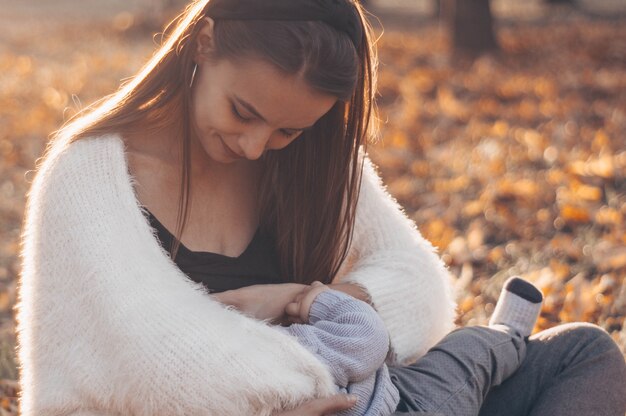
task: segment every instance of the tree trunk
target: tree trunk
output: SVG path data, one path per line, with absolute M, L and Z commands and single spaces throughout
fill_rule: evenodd
M 442 3 L 444 3 L 443 16 L 447 21 L 451 30 L 451 37 L 455 53 L 459 53 L 473 55 L 477 55 L 498 49 L 498 45 L 494 34 L 492 17 L 489 0 L 447 0 Z

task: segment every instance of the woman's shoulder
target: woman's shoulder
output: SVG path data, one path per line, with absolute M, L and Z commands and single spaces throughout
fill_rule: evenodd
M 102 169 L 107 165 L 124 163 L 124 143 L 120 135 L 116 134 L 106 134 L 108 135 L 93 136 L 72 140 L 72 139 L 60 137 L 54 140 L 49 146 L 37 169 L 36 177 L 40 178 L 57 174 L 64 175 L 81 172 L 86 173 L 95 169 Z
M 76 149 L 81 149 L 85 151 L 106 147 L 124 147 L 124 141 L 122 137 L 119 133 L 107 133 L 109 134 L 94 135 L 85 137 L 78 139 L 72 140 L 69 146 L 72 146 Z
M 365 210 L 372 205 L 377 205 L 381 204 L 386 205 L 392 204 L 394 208 L 398 208 L 396 199 L 389 193 L 376 164 L 370 159 L 369 154 L 361 150 L 359 153 L 359 163 L 362 163 L 363 168 L 362 171 L 361 183 L 357 207 L 357 211 L 361 211 Z
M 353 237 L 353 241 L 359 241 L 363 244 L 374 244 L 374 240 L 379 244 L 383 244 L 382 235 L 393 236 L 392 240 L 401 241 L 406 240 L 408 247 L 414 246 L 409 242 L 419 241 L 419 244 L 425 244 L 415 224 L 408 216 L 404 208 L 393 195 L 389 192 L 377 167 L 365 152 L 361 152 L 361 159 L 363 166 L 360 190 L 356 208 L 356 216 Z
M 87 137 L 76 140 L 58 139 L 51 144 L 36 171 L 29 193 L 30 200 L 43 199 L 75 198 L 82 193 L 81 199 L 87 196 L 84 190 L 92 188 L 98 189 L 101 194 L 105 189 L 102 184 L 116 182 L 128 182 L 124 147 L 124 143 L 120 135 L 113 134 L 99 136 Z
M 73 138 L 65 138 L 61 137 L 55 140 L 46 154 L 44 162 L 51 164 L 62 163 L 80 163 L 85 164 L 87 160 L 105 160 L 112 155 L 124 150 L 124 143 L 122 137 L 118 134 L 112 133 L 108 134 L 95 136 L 89 136 L 77 139 Z

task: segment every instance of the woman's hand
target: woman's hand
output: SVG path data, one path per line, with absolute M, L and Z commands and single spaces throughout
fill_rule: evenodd
M 287 305 L 293 301 L 300 292 L 309 287 L 307 285 L 292 283 L 286 283 L 282 284 L 264 284 L 254 285 L 211 295 L 218 301 L 224 304 L 233 306 L 240 311 L 249 316 L 259 320 L 269 320 L 273 323 L 281 323 L 286 322 L 286 318 L 285 310 Z
M 352 407 L 356 402 L 356 396 L 342 394 L 338 394 L 327 398 L 315 399 L 310 401 L 292 410 L 276 413 L 272 416 L 317 416 L 332 415 L 343 410 L 346 410 Z
M 250 286 L 239 289 L 227 291 L 212 295 L 216 300 L 224 304 L 232 306 L 249 316 L 261 320 L 268 320 L 276 324 L 280 323 L 284 324 L 291 323 L 303 323 L 300 319 L 296 320 L 290 318 L 286 311 L 287 305 L 293 302 L 300 293 L 311 288 L 311 286 L 294 283 L 284 283 L 282 284 L 262 284 Z M 328 288 L 341 291 L 361 300 L 365 301 L 369 303 L 369 296 L 365 290 L 354 284 L 348 283 L 334 283 L 327 286 Z

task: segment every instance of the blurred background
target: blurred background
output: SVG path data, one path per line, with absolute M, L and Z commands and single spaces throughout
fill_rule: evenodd
M 626 224 L 626 2 L 622 0 L 491 0 L 366 0 L 378 37 L 380 139 L 368 149 L 391 193 L 396 197 L 427 239 L 437 246 L 455 281 L 460 325 L 486 323 L 504 279 L 518 274 L 540 286 L 547 298 L 536 331 L 564 322 L 588 321 L 606 328 L 626 353 Z M 153 52 L 159 39 L 155 34 L 186 5 L 181 0 L 0 0 L 0 271 L 0 416 L 16 414 L 17 376 L 13 311 L 20 268 L 19 243 L 25 198 L 37 162 L 51 133 L 80 108 L 115 90 L 121 81 L 133 75 Z

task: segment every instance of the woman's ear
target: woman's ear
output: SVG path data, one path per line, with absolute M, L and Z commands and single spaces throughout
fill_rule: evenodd
M 202 26 L 196 38 L 196 52 L 194 56 L 194 60 L 198 65 L 202 60 L 207 59 L 209 52 L 214 49 L 213 33 L 214 27 L 214 20 L 209 17 L 205 17 L 200 23 Z

